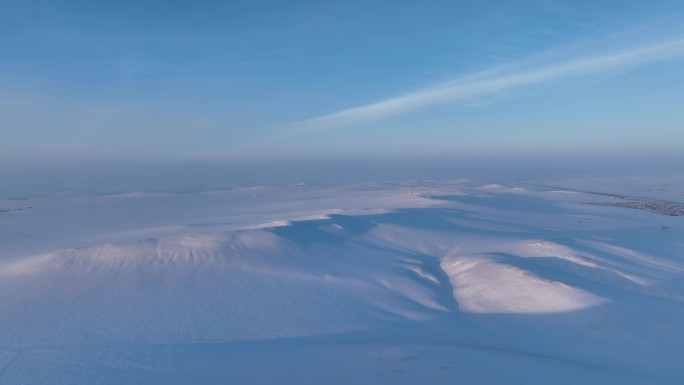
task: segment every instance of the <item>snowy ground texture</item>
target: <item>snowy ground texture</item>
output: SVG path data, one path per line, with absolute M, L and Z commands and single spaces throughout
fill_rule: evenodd
M 489 185 L 462 180 L 449 182 L 379 183 L 337 187 L 306 185 L 251 187 L 207 191 L 80 194 L 75 192 L 34 196 L 0 195 L 0 384 L 575 384 L 683 384 L 684 375 L 684 185 L 649 181 L 575 181 Z

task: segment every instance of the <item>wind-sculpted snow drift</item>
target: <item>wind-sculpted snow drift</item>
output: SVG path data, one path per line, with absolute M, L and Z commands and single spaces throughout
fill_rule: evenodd
M 0 258 L 0 384 L 190 384 L 440 384 L 528 384 L 532 383 L 675 384 L 684 382 L 684 334 L 684 240 L 680 218 L 617 206 L 616 197 L 602 196 L 606 205 L 596 205 L 596 194 L 528 185 L 504 186 L 459 181 L 438 183 L 368 184 L 336 188 L 306 185 L 233 189 L 186 193 L 133 193 L 83 196 L 63 195 L 18 201 L 0 199 Z M 20 203 L 32 210 L 12 210 Z

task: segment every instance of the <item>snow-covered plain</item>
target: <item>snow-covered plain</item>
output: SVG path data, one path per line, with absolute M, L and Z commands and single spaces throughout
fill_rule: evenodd
M 459 180 L 448 182 L 369 183 L 339 187 L 304 184 L 177 192 L 62 193 L 21 196 L 0 193 L 0 384 L 564 384 L 684 384 L 684 217 L 676 215 L 684 202 L 684 184 L 663 183 L 635 180 L 539 182 L 498 185 Z

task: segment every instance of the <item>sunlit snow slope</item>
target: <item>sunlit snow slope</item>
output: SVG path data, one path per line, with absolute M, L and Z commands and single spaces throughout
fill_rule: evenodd
M 458 181 L 437 183 L 365 184 L 343 187 L 301 185 L 188 192 L 131 192 L 112 194 L 44 194 L 39 197 L 0 196 L 0 384 L 529 384 L 533 383 L 684 384 L 684 217 L 673 215 L 684 196 L 681 186 L 667 185 L 667 197 L 639 194 L 646 182 L 603 183 L 600 192 L 579 181 L 507 185 Z

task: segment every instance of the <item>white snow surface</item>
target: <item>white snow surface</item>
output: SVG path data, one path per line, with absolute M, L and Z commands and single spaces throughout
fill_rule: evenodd
M 489 184 L 462 180 L 450 182 L 370 183 L 339 187 L 301 184 L 176 193 L 139 191 L 118 193 L 42 194 L 37 198 L 0 200 L 0 384 L 534 384 L 684 384 L 684 218 L 631 208 L 593 204 L 641 196 L 645 199 L 676 199 L 683 186 L 661 181 L 656 189 L 647 189 L 647 179 Z

